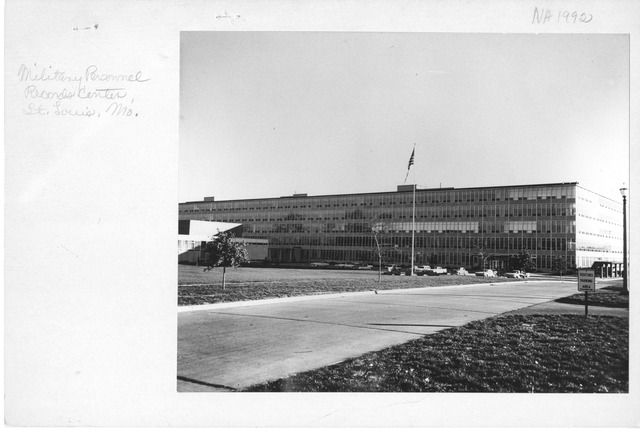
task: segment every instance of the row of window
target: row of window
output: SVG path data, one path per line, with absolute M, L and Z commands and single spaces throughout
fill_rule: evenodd
M 579 214 L 579 217 L 582 217 L 591 220 L 599 222 L 602 222 L 610 224 L 619 225 L 619 223 L 614 219 L 608 216 L 606 217 L 599 217 L 591 216 L 588 214 Z
M 553 233 L 574 234 L 576 230 L 576 223 L 572 220 L 545 220 L 543 221 L 500 221 L 468 222 L 415 222 L 415 230 L 417 234 L 428 233 L 483 233 L 502 234 L 525 233 L 529 234 L 538 233 Z M 303 234 L 360 233 L 366 235 L 372 235 L 375 230 L 380 234 L 401 233 L 412 233 L 413 222 L 397 222 L 381 223 L 373 225 L 366 223 L 355 223 L 337 222 L 321 223 L 315 222 L 313 223 L 286 223 L 264 224 L 248 224 L 244 226 L 245 233 L 254 234 Z
M 568 204 L 507 206 L 498 208 L 482 206 L 460 208 L 454 207 L 417 208 L 415 219 L 419 221 L 425 219 L 496 218 L 575 217 L 575 206 L 572 202 Z M 398 219 L 412 220 L 412 210 L 392 212 L 385 211 L 349 212 L 336 211 L 330 212 L 320 212 L 316 211 L 297 213 L 278 211 L 246 216 L 236 214 L 222 215 L 183 215 L 182 217 L 214 221 L 239 222 L 281 222 L 327 220 L 361 220 L 369 223 L 377 221 L 383 222 Z
M 270 249 L 269 256 L 270 260 L 284 262 L 325 261 L 337 261 L 378 263 L 378 256 L 370 251 L 351 249 L 292 249 Z M 471 268 L 479 266 L 480 262 L 477 254 L 469 252 L 434 251 L 414 255 L 414 264 L 419 265 L 429 264 L 449 267 L 462 266 Z M 568 266 L 574 266 L 577 260 L 572 254 L 557 254 L 552 252 L 540 253 L 533 252 L 532 256 L 537 269 L 544 270 L 552 270 L 554 257 L 561 256 L 566 259 Z M 407 253 L 384 256 L 383 263 L 392 263 L 409 264 L 411 260 L 411 255 Z M 493 268 L 501 268 L 501 260 L 488 260 L 487 267 Z M 585 265 L 579 266 L 590 266 L 597 258 L 590 258 L 581 257 L 580 262 Z
M 575 203 L 557 203 L 551 204 L 485 205 L 461 206 L 446 206 L 426 207 L 422 206 L 416 207 L 416 219 L 435 218 L 462 218 L 485 217 L 523 217 L 576 216 Z M 413 214 L 412 208 L 391 211 L 371 209 L 350 211 L 340 210 L 307 210 L 296 212 L 288 212 L 275 209 L 267 212 L 251 214 L 230 213 L 222 217 L 234 221 L 278 221 L 294 219 L 303 220 L 371 219 L 412 218 Z M 180 214 L 193 213 L 207 213 L 211 210 L 186 210 Z
M 281 210 L 302 209 L 306 212 L 310 209 L 324 209 L 320 212 L 334 211 L 339 207 L 358 206 L 355 204 L 316 205 L 315 207 L 309 206 L 281 206 L 275 205 L 272 207 L 257 207 L 253 208 L 243 207 L 232 207 L 224 208 L 212 206 L 210 203 L 205 204 L 193 203 L 190 205 L 183 205 L 179 211 L 180 214 L 205 212 L 228 212 L 257 211 L 268 211 Z M 498 204 L 468 205 L 443 205 L 436 208 L 442 210 L 448 210 L 452 211 L 465 210 L 465 208 L 484 207 L 489 208 L 493 207 L 496 210 L 508 210 L 500 207 L 514 207 L 529 206 L 532 211 L 534 207 L 558 205 L 565 205 L 565 202 L 557 203 L 542 202 L 538 201 L 537 203 L 520 203 L 516 204 L 510 203 Z M 382 203 L 377 205 L 370 204 L 374 209 L 383 207 L 389 205 L 396 205 L 396 203 Z M 416 201 L 416 209 L 419 210 L 426 204 L 431 204 L 426 202 Z M 412 205 L 408 203 L 406 209 L 412 209 Z
M 532 250 L 575 250 L 575 239 L 559 237 L 534 238 L 526 237 L 494 237 L 481 240 L 472 238 L 452 237 L 415 237 L 415 252 L 423 253 L 432 249 L 461 249 L 472 250 L 482 246 L 486 249 L 493 252 L 498 251 L 517 250 L 525 248 Z M 352 236 L 335 236 L 311 237 L 303 236 L 301 237 L 271 237 L 270 242 L 270 248 L 276 248 L 280 246 L 301 246 L 366 248 L 373 252 L 376 248 L 376 242 L 372 237 Z M 410 251 L 411 247 L 411 237 L 391 237 L 382 240 L 380 245 L 386 253 L 400 253 Z
M 413 192 L 396 192 L 395 193 L 348 195 L 317 197 L 293 197 L 270 199 L 187 203 L 181 204 L 181 213 L 190 213 L 201 210 L 214 211 L 232 211 L 323 208 L 400 205 L 413 205 Z M 468 203 L 504 201 L 529 201 L 555 199 L 575 198 L 575 186 L 569 185 L 560 185 L 556 186 L 494 189 L 442 190 L 416 191 L 416 205 L 425 204 L 450 203 Z
M 311 204 L 291 205 L 274 203 L 270 205 L 256 206 L 244 206 L 239 203 L 227 206 L 223 202 L 213 203 L 185 203 L 179 213 L 189 213 L 202 211 L 213 212 L 244 211 L 254 211 L 292 209 L 307 209 L 357 207 L 379 207 L 400 205 L 413 206 L 413 200 L 401 200 L 399 201 L 359 203 L 347 203 L 347 202 L 328 204 Z M 488 202 L 498 202 L 502 201 L 506 202 L 517 201 L 543 201 L 548 199 L 544 197 L 539 197 L 530 199 L 520 199 L 516 198 L 503 200 L 499 199 L 459 200 L 450 201 L 444 198 L 441 200 L 433 200 L 428 198 L 416 199 L 416 206 L 427 204 L 465 203 Z M 555 197 L 550 197 L 550 199 L 555 199 Z
M 622 234 L 621 234 L 617 236 L 615 235 L 611 232 L 607 234 L 600 234 L 592 232 L 583 231 L 579 231 L 578 234 L 596 237 L 606 238 L 615 239 L 622 239 Z

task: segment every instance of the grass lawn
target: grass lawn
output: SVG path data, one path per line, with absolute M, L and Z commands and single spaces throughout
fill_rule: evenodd
M 453 328 L 384 350 L 367 354 L 341 363 L 248 388 L 251 392 L 557 392 L 628 392 L 628 319 L 608 316 L 544 315 L 509 315 L 473 322 L 461 327 Z
M 601 289 L 598 289 L 594 292 L 589 292 L 588 297 L 588 304 L 591 306 L 597 306 L 621 308 L 629 308 L 629 294 L 622 294 L 622 286 L 617 285 L 615 286 L 608 286 Z M 570 296 L 557 299 L 556 302 L 571 304 L 585 305 L 585 292 L 581 292 Z
M 258 268 L 243 267 L 236 269 L 227 269 L 226 280 L 226 289 L 222 290 L 222 267 L 205 272 L 203 267 L 178 265 L 178 306 L 241 301 L 297 296 L 349 292 L 442 286 L 483 283 L 495 283 L 509 281 L 526 281 L 514 279 L 448 275 L 449 276 L 382 276 L 382 282 L 378 283 L 378 273 L 373 271 Z

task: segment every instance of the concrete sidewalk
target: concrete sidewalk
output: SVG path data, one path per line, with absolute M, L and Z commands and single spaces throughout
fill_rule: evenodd
M 383 291 L 318 297 L 249 305 L 220 305 L 194 311 L 183 311 L 178 314 L 178 391 L 232 391 L 266 381 L 325 366 L 411 340 L 440 330 L 465 324 L 472 321 L 545 303 L 576 292 L 576 282 L 533 282 L 521 282 Z M 589 313 L 594 314 L 602 308 L 590 306 Z M 576 306 L 575 311 L 584 313 L 583 306 Z

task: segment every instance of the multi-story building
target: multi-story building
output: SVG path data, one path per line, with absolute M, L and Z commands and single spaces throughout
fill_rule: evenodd
M 478 267 L 480 249 L 492 255 L 488 263 L 495 268 L 503 268 L 510 255 L 526 250 L 533 256 L 538 270 L 551 271 L 555 257 L 562 256 L 570 266 L 589 267 L 596 261 L 622 262 L 622 207 L 620 203 L 590 191 L 573 182 L 497 187 L 414 189 L 413 185 L 401 186 L 394 192 L 312 196 L 304 194 L 275 198 L 217 201 L 213 197 L 179 204 L 179 219 L 242 223 L 243 237 L 269 239 L 268 261 L 285 263 L 323 261 L 377 262 L 376 247 L 372 226 L 378 231 L 387 263 L 410 264 L 413 245 L 415 264 Z

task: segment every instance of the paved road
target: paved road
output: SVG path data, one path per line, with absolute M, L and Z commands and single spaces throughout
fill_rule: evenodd
M 181 311 L 178 315 L 178 391 L 229 391 L 331 364 L 417 338 L 444 329 L 556 299 L 576 292 L 576 283 L 542 282 L 524 282 L 457 286 L 362 293 L 249 306 L 217 306 L 191 311 Z

